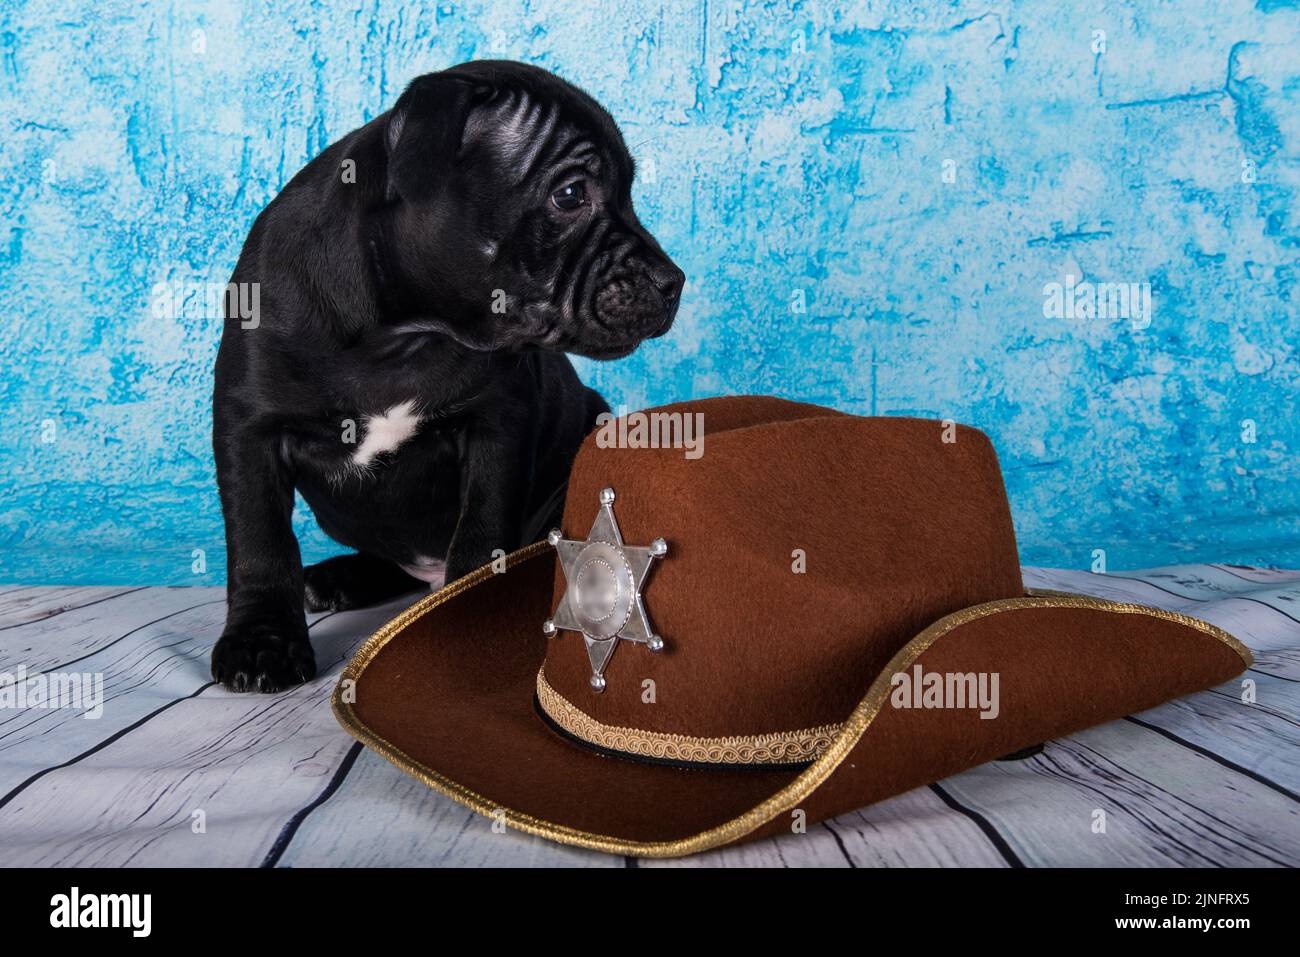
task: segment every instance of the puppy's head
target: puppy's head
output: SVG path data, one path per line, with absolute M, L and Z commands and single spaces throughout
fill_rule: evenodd
M 633 162 L 613 118 L 589 96 L 545 70 L 510 61 L 477 61 L 415 79 L 387 117 L 384 134 L 387 153 L 385 281 L 397 289 L 404 323 L 445 333 L 471 348 L 486 350 L 540 347 L 606 359 L 628 354 L 644 339 L 665 334 L 675 316 L 685 276 L 638 220 L 631 201 Z

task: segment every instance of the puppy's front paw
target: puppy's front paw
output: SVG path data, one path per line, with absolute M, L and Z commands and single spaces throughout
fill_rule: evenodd
M 304 606 L 308 612 L 336 612 L 375 605 L 420 588 L 428 588 L 424 582 L 413 577 L 393 563 L 376 557 L 362 554 L 341 555 L 304 568 Z
M 345 569 L 341 569 L 336 565 L 328 561 L 304 567 L 304 609 L 311 613 L 344 611 L 363 606 L 364 602 L 355 595 Z
M 212 676 L 228 689 L 238 692 L 253 691 L 272 693 L 309 681 L 317 673 L 314 654 L 306 634 L 305 624 L 299 628 L 248 623 L 239 625 L 230 625 L 215 646 L 212 657 Z

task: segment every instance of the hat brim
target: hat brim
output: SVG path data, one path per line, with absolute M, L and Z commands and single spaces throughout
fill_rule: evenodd
M 679 768 L 604 756 L 555 733 L 533 709 L 534 688 L 547 646 L 538 624 L 548 614 L 554 580 L 554 551 L 542 541 L 507 556 L 504 574 L 486 567 L 421 600 L 370 638 L 347 665 L 332 699 L 335 715 L 356 738 L 435 790 L 510 827 L 561 842 L 612 853 L 651 857 L 679 856 L 753 837 L 789 831 L 792 811 L 801 810 L 807 822 L 831 817 L 1007 754 L 1228 680 L 1253 663 L 1249 650 L 1222 629 L 1173 612 L 1079 596 L 1035 595 L 972 606 L 941 619 L 906 644 L 879 675 L 862 677 L 864 694 L 825 752 L 804 769 Z M 1001 692 L 996 719 L 983 718 L 976 709 L 890 707 L 893 677 L 919 666 L 928 674 L 997 673 Z

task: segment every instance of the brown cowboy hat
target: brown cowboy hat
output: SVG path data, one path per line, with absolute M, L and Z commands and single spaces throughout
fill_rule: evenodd
M 1212 625 L 1168 611 L 1065 594 L 1025 592 L 1000 469 L 988 437 L 965 426 L 906 418 L 863 418 L 771 397 L 730 397 L 667 406 L 598 430 L 584 443 L 571 472 L 562 530 L 427 596 L 369 639 L 344 671 L 333 706 L 346 730 L 430 787 L 511 827 L 570 844 L 634 856 L 678 856 L 832 817 L 1014 752 L 1227 680 L 1253 661 L 1243 644 Z M 654 448 L 667 426 L 698 423 L 703 415 L 705 448 Z

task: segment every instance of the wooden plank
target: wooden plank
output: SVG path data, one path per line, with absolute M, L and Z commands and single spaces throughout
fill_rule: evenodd
M 1300 580 L 1270 576 L 1264 581 L 1254 581 L 1214 565 L 1191 566 L 1098 574 L 1068 570 L 1044 569 L 1025 569 L 1026 583 L 1032 587 L 1059 588 L 1109 598 L 1116 594 L 1131 596 L 1129 600 L 1158 603 L 1159 607 L 1189 609 L 1199 604 L 1236 598 L 1266 605 L 1300 625 Z
M 1248 674 L 1254 676 L 1265 674 L 1294 682 L 1300 681 L 1300 627 L 1267 608 L 1235 599 L 1229 599 L 1202 606 L 1195 610 L 1195 617 L 1219 626 L 1245 643 L 1254 654 L 1255 663 Z
M 107 601 L 84 605 L 58 614 L 22 623 L 0 632 L 0 672 L 15 673 L 21 665 L 31 674 L 78 661 L 134 634 L 154 635 L 172 617 L 200 607 L 224 607 L 224 588 L 150 588 Z
M 165 704 L 192 694 L 210 681 L 209 654 L 224 621 L 225 601 L 212 599 L 194 606 L 194 595 L 171 594 L 165 602 L 190 605 L 155 622 L 139 626 L 117 639 L 97 629 L 92 639 L 106 644 L 62 672 L 102 675 L 103 713 L 98 719 L 88 719 L 80 712 L 69 709 L 32 708 L 0 710 L 0 800 L 34 773 L 69 761 L 141 720 Z M 131 622 L 142 615 L 156 615 L 161 607 L 142 593 L 135 597 L 149 610 L 123 617 Z M 160 757 L 178 749 L 160 751 Z
M 1300 804 L 1244 775 L 1130 721 L 1111 722 L 1049 744 L 1042 754 L 1022 762 L 993 762 L 942 782 L 959 801 L 987 818 L 1027 866 L 1294 866 L 1300 863 Z M 1092 833 L 1094 811 L 1106 812 L 1106 834 Z
M 0 712 L 0 796 L 47 765 L 72 762 L 33 781 L 0 810 L 0 841 L 7 864 L 259 864 L 274 850 L 281 866 L 566 864 L 621 865 L 623 859 L 563 847 L 515 833 L 493 834 L 488 821 L 439 796 L 368 751 L 352 752 L 353 741 L 335 724 L 327 700 L 342 663 L 362 639 L 417 595 L 382 608 L 326 618 L 312 630 L 323 675 L 311 684 L 279 696 L 237 696 L 208 685 L 207 658 L 224 614 L 220 589 L 150 589 L 0 630 L 0 660 L 48 668 L 80 655 L 76 670 L 99 670 L 105 678 L 105 717 L 93 722 L 67 711 Z M 1256 705 L 1241 705 L 1237 684 L 1170 703 L 1139 716 L 1049 744 L 1046 754 L 1026 762 L 991 764 L 787 837 L 726 848 L 680 862 L 639 862 L 641 866 L 884 866 L 914 864 L 1005 866 L 1007 860 L 970 814 L 978 814 L 1025 863 L 1297 864 L 1296 802 L 1282 792 L 1297 789 L 1300 626 L 1252 597 L 1282 604 L 1295 591 L 1300 575 L 1199 566 L 1137 581 L 1073 571 L 1026 569 L 1026 583 L 1184 610 L 1222 626 L 1259 650 Z M 74 590 L 56 594 L 21 586 L 0 593 L 49 609 L 78 602 Z M 1109 835 L 1090 834 L 1092 808 L 1108 807 Z M 205 810 L 207 834 L 192 834 L 190 813 Z M 938 791 L 970 813 L 950 808 Z M 93 611 L 121 604 L 106 617 Z
M 1256 681 L 1256 701 L 1252 704 L 1243 704 L 1238 686 L 1233 684 L 1177 699 L 1135 716 L 1135 720 L 1159 729 L 1172 737 L 1216 756 L 1300 798 L 1300 685 L 1263 674 Z
M 1226 574 L 1240 578 L 1246 581 L 1266 584 L 1286 582 L 1300 582 L 1300 570 L 1281 569 L 1231 565 L 1213 562 L 1210 566 Z
M 0 631 L 56 615 L 66 611 L 136 592 L 140 588 L 84 586 L 11 586 L 0 590 Z
M 296 867 L 315 866 L 433 867 L 450 866 L 473 867 L 623 867 L 623 858 L 556 844 L 521 832 L 493 833 L 491 820 L 441 796 L 368 749 L 363 749 L 336 792 L 304 818 L 276 865 Z
M 1291 680 L 1300 680 L 1300 624 L 1287 615 L 1288 596 L 1300 596 L 1298 586 L 1268 582 L 1261 584 L 1233 577 L 1211 566 L 1195 566 L 1196 569 L 1209 568 L 1221 578 L 1193 573 L 1171 575 L 1156 580 L 1093 574 L 1071 570 L 1025 569 L 1026 584 L 1031 587 L 1072 591 L 1116 601 L 1133 602 L 1174 610 L 1217 625 L 1247 644 L 1256 655 L 1256 670 Z
M 167 651 L 173 668 L 155 667 L 147 685 L 127 700 L 148 700 L 151 715 L 72 764 L 44 775 L 19 792 L 4 809 L 5 864 L 30 866 L 255 865 L 261 862 L 285 825 L 326 787 L 353 742 L 334 720 L 327 701 L 343 664 L 360 642 L 410 601 L 323 618 L 312 631 L 321 676 L 309 683 L 278 695 L 235 694 L 205 683 L 211 631 L 202 640 Z M 197 834 L 191 830 L 195 811 L 203 812 L 206 830 Z
M 1144 576 L 1140 580 L 1164 592 L 1176 595 L 1181 599 L 1196 604 L 1182 604 L 1178 606 L 1190 614 L 1198 616 L 1197 608 L 1212 608 L 1218 605 L 1232 603 L 1248 603 L 1268 609 L 1275 616 L 1283 618 L 1293 627 L 1300 627 L 1300 586 L 1293 584 L 1260 585 L 1253 588 L 1228 591 L 1202 579 L 1188 577 L 1178 578 L 1158 576 Z M 1240 580 L 1232 579 L 1235 584 L 1242 584 Z M 1176 607 L 1170 603 L 1164 607 Z
M 805 834 L 793 834 L 721 848 L 683 859 L 638 861 L 640 867 L 909 867 L 960 866 L 1005 867 L 1008 863 L 970 817 L 950 809 L 932 789 L 921 788 L 809 828 Z
M 1300 582 L 1290 574 L 1259 574 L 1247 576 L 1223 566 L 1210 564 L 1173 567 L 1121 572 L 1121 575 L 1155 584 L 1173 593 L 1203 600 L 1213 600 L 1237 596 L 1262 600 L 1280 598 L 1283 603 L 1294 603 L 1300 599 Z M 1286 604 L 1275 606 L 1285 610 Z
M 1136 602 L 1149 605 L 1157 601 L 1163 602 L 1158 607 L 1184 607 L 1197 601 L 1171 594 L 1146 581 L 1117 574 L 1094 574 L 1072 570 L 1037 568 L 1026 568 L 1023 575 L 1026 586 L 1032 588 L 1043 588 L 1073 592 L 1120 602 Z

